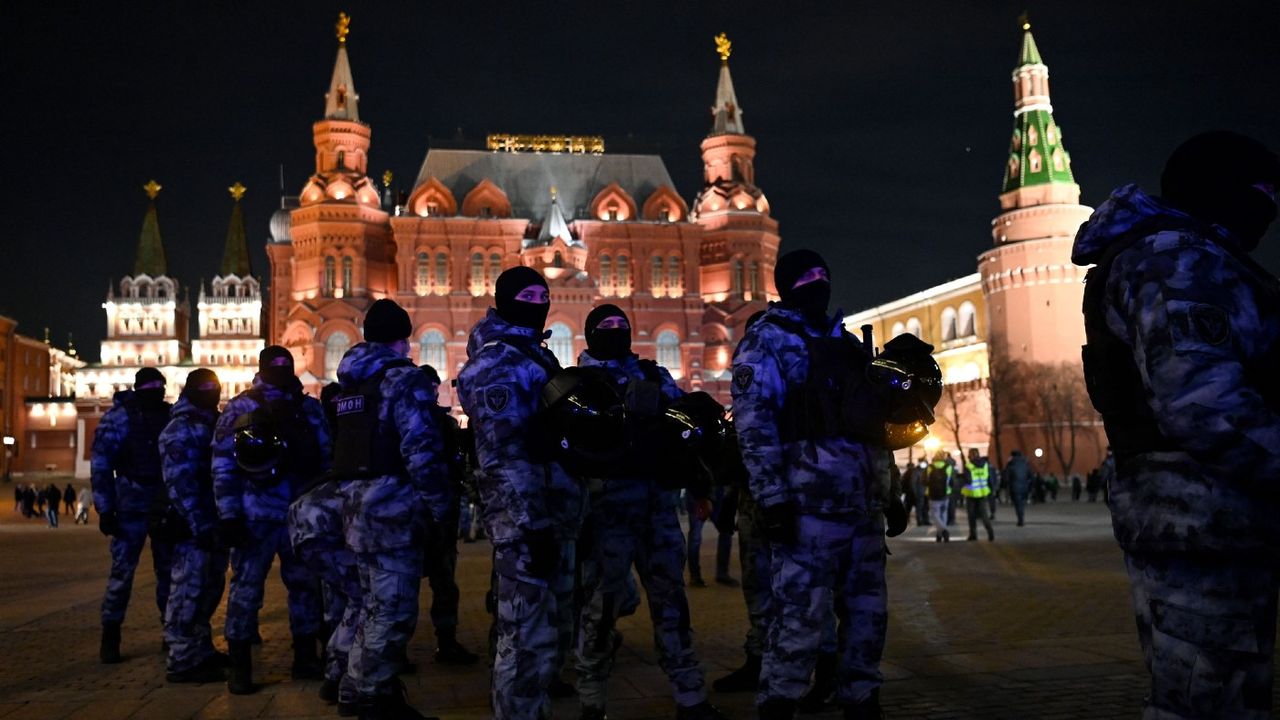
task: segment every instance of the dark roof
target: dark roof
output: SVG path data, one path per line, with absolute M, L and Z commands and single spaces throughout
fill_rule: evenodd
M 511 203 L 513 216 L 542 222 L 550 208 L 552 186 L 557 189 L 559 203 L 568 220 L 585 216 L 587 207 L 601 189 L 616 181 L 631 196 L 638 209 L 660 185 L 674 186 L 661 157 L 656 155 L 542 153 L 433 149 L 428 152 L 415 184 L 420 185 L 433 176 L 450 189 L 460 207 L 467 194 L 484 179 L 489 179 L 505 192 Z

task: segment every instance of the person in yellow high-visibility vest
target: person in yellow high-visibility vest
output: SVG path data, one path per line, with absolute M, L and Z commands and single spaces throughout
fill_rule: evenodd
M 994 541 L 994 530 L 990 519 L 988 497 L 991 493 L 991 468 L 987 458 L 980 456 L 977 448 L 970 448 L 966 465 L 968 483 L 961 489 L 965 499 L 969 525 L 968 541 L 977 541 L 976 523 L 980 519 L 986 529 L 989 541 Z

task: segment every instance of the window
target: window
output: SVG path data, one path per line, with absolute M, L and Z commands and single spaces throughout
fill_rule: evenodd
M 482 253 L 473 253 L 471 261 L 471 277 L 470 279 L 471 291 L 474 296 L 478 296 L 484 294 L 484 259 Z
M 612 262 L 610 256 L 606 255 L 601 255 L 599 261 L 600 271 L 599 284 L 602 289 L 612 285 L 611 273 L 612 271 Z
M 1060 147 L 1052 152 L 1052 160 L 1055 171 L 1061 171 L 1065 170 L 1064 155 Z
M 492 218 L 492 208 L 489 206 L 485 206 L 480 209 L 480 218 Z
M 419 364 L 426 364 L 436 369 L 442 380 L 448 377 L 446 340 L 444 334 L 438 330 L 427 330 L 421 337 L 420 344 Z
M 1019 173 L 1019 161 L 1017 156 L 1010 156 L 1008 172 L 1011 179 L 1017 177 Z
M 1038 131 L 1034 125 L 1029 125 L 1027 135 L 1029 145 L 1036 145 L 1038 141 Z
M 906 332 L 914 335 L 919 338 L 922 337 L 922 328 L 920 320 L 916 317 L 909 318 L 906 325 Z
M 950 341 L 955 340 L 957 336 L 957 314 L 954 308 L 946 307 L 941 314 L 942 338 L 943 343 Z
M 629 268 L 629 261 L 628 257 L 624 255 L 619 255 L 616 260 L 616 286 L 621 294 L 625 295 L 629 294 L 630 283 Z
M 555 356 L 562 367 L 569 367 L 575 365 L 572 330 L 565 323 L 557 322 L 550 326 L 550 335 L 547 342 L 548 347 Z
M 743 294 L 744 276 L 744 266 L 741 259 L 734 259 L 731 272 L 731 294 L 736 296 Z
M 976 309 L 973 303 L 966 301 L 961 306 L 959 311 L 958 326 L 959 337 L 973 337 L 977 335 L 976 328 Z
M 337 371 L 343 356 L 352 343 L 349 336 L 341 331 L 335 331 L 328 336 L 325 345 L 325 361 L 324 365 L 326 377 L 330 380 L 337 380 Z
M 680 296 L 682 284 L 681 279 L 680 259 L 676 256 L 669 256 L 667 264 L 667 280 L 668 292 L 670 296 L 675 297 Z
M 1042 162 L 1040 153 L 1033 148 L 1028 155 L 1028 171 L 1033 173 L 1040 171 Z
M 326 257 L 324 263 L 324 273 L 322 287 L 322 294 L 327 297 L 332 297 L 334 293 L 335 283 L 335 261 L 333 257 Z
M 556 268 L 562 268 L 564 264 L 562 255 L 558 250 L 554 254 L 553 259 L 552 266 Z
M 650 277 L 650 281 L 651 291 L 654 296 L 659 296 L 663 294 L 662 290 L 663 286 L 663 258 L 655 255 L 652 259 L 652 265 Z
M 446 292 L 449 286 L 448 273 L 448 258 L 445 253 L 441 252 L 436 254 L 435 265 L 435 280 L 437 288 L 442 292 Z
M 618 207 L 615 205 L 611 205 L 607 211 L 607 216 L 609 221 L 617 221 L 619 212 L 618 211 Z
M 418 295 L 425 295 L 427 291 L 429 283 L 429 257 L 427 253 L 422 252 L 417 254 L 416 283 L 416 291 Z
M 350 297 L 352 294 L 352 275 L 353 261 L 351 257 L 343 257 L 342 264 L 342 276 L 343 280 L 342 285 L 345 296 Z
M 760 280 L 759 263 L 753 260 L 749 266 L 749 286 L 752 299 L 758 300 L 762 298 L 760 287 Z
M 499 254 L 494 253 L 489 256 L 488 292 L 491 293 L 495 291 L 497 278 L 502 273 L 502 259 Z
M 670 222 L 670 210 L 667 206 L 663 206 L 658 213 L 660 222 Z
M 681 355 L 678 335 L 674 331 L 664 330 L 657 335 L 656 342 L 656 359 L 659 365 L 667 369 L 676 378 L 682 377 Z

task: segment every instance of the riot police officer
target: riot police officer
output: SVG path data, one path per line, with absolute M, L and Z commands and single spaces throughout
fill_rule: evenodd
M 839 679 L 835 702 L 845 707 L 845 718 L 879 718 L 878 693 L 882 678 L 879 668 L 887 623 L 884 528 L 877 497 L 879 450 L 857 439 L 841 424 L 843 396 L 827 388 L 853 385 L 855 379 L 839 375 L 867 364 L 861 347 L 827 311 L 831 287 L 828 265 L 816 252 L 798 249 L 778 258 L 774 281 L 781 297 L 745 335 L 734 355 L 732 389 L 734 417 L 752 496 L 759 507 L 760 533 L 770 544 L 773 612 L 767 631 L 758 699 L 760 718 L 791 718 L 808 687 L 821 641 L 822 629 L 834 601 L 841 610 Z
M 322 612 L 318 578 L 293 555 L 285 523 L 288 506 L 314 478 L 329 469 L 330 437 L 319 402 L 305 394 L 295 374 L 292 354 L 286 348 L 272 345 L 259 352 L 259 369 L 252 386 L 228 402 L 215 428 L 212 467 L 220 537 L 231 549 L 232 570 L 224 630 L 230 653 L 229 689 L 234 695 L 254 692 L 250 643 L 257 629 L 257 616 L 262 605 L 266 579 L 276 555 L 280 556 L 280 574 L 288 592 L 288 610 L 295 658 L 290 673 L 296 678 L 321 679 L 323 668 L 317 651 Z
M 424 537 L 430 527 L 437 527 L 456 505 L 445 466 L 441 430 L 433 411 L 436 398 L 425 375 L 407 359 L 412 328 L 408 314 L 392 300 L 382 298 L 371 305 L 363 320 L 365 341 L 348 350 L 339 365 L 338 377 L 342 390 L 335 400 L 337 423 L 333 470 L 343 499 L 345 546 L 355 557 L 363 603 L 349 655 L 347 673 L 355 693 L 356 708 L 362 720 L 417 719 L 425 717 L 407 704 L 404 687 L 395 675 L 417 620 Z
M 91 463 L 91 484 L 101 532 L 110 538 L 111 570 L 101 609 L 102 629 L 100 658 L 103 663 L 120 663 L 121 626 L 129 603 L 135 570 L 149 532 L 150 516 L 165 506 L 158 438 L 168 421 L 171 407 L 165 400 L 165 378 L 156 368 L 142 368 L 135 375 L 134 390 L 115 393 L 112 408 L 104 414 L 95 432 Z M 169 541 L 152 535 L 151 550 L 156 579 L 156 601 L 162 618 L 168 601 L 172 545 Z
M 673 686 L 678 718 L 718 718 L 722 716 L 708 703 L 704 676 L 693 648 L 688 605 L 683 582 L 683 538 L 677 515 L 678 490 L 675 483 L 662 485 L 655 476 L 619 469 L 622 474 L 591 480 L 588 526 L 596 536 L 581 543 L 594 551 L 581 560 L 585 603 L 581 615 L 577 670 L 582 720 L 604 720 L 608 683 L 617 647 L 613 637 L 615 623 L 629 591 L 633 565 L 647 594 L 659 661 Z M 668 371 L 651 360 L 641 359 L 631 351 L 631 326 L 625 313 L 615 305 L 605 304 L 593 309 L 586 319 L 587 349 L 579 355 L 578 366 L 605 369 L 625 395 L 633 400 L 629 409 L 639 422 L 644 415 L 656 416 L 667 403 L 683 395 Z M 637 454 L 653 454 L 654 448 L 637 447 Z M 633 469 L 637 463 L 629 462 L 618 464 Z
M 494 547 L 497 649 L 493 672 L 492 710 L 499 720 L 540 717 L 548 710 L 547 688 L 559 670 L 559 654 L 572 634 L 574 545 L 582 517 L 582 494 L 576 482 L 528 441 L 544 385 L 561 369 L 555 357 L 542 343 L 550 302 L 548 286 L 539 272 L 525 266 L 505 270 L 496 282 L 495 306 L 472 330 L 468 344 L 468 360 L 457 379 L 460 402 L 474 429 L 485 524 Z
M 1086 384 L 1117 460 L 1109 495 L 1114 532 L 1126 557 L 1142 649 L 1152 680 L 1145 716 L 1167 718 L 1214 717 L 1271 718 L 1277 596 L 1280 585 L 1280 524 L 1276 524 L 1276 482 L 1280 472 L 1280 285 L 1250 257 L 1277 214 L 1280 159 L 1257 141 L 1230 132 L 1210 132 L 1189 139 L 1170 156 L 1161 179 L 1161 198 L 1148 196 L 1134 184 L 1117 189 L 1077 233 L 1072 258 L 1078 265 L 1097 264 L 1088 274 L 1084 299 Z
M 217 419 L 221 387 L 216 373 L 204 367 L 189 373 L 170 420 L 159 438 L 164 483 L 172 510 L 170 534 L 174 542 L 170 595 L 165 614 L 165 638 L 168 648 L 166 679 L 171 683 L 223 681 L 226 657 L 213 648 L 210 619 L 222 598 L 228 559 L 216 536 L 217 515 L 213 494 L 211 467 L 213 430 Z

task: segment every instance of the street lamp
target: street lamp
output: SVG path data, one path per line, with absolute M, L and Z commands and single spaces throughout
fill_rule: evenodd
M 1044 452 L 1042 448 L 1037 448 L 1034 450 L 1034 454 L 1036 458 L 1042 458 L 1044 454 Z

